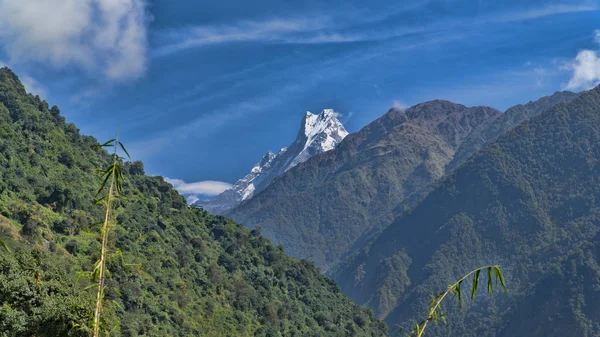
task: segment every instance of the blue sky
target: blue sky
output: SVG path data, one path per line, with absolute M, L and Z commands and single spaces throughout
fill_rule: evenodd
M 36 4 L 19 0 L 0 0 L 0 63 L 14 68 L 29 89 L 61 108 L 62 113 L 83 131 L 101 140 L 111 138 L 121 124 L 123 138 L 134 158 L 144 160 L 147 173 L 182 179 L 190 191 L 212 195 L 227 186 L 246 174 L 268 149 L 277 150 L 294 140 L 304 112 L 332 108 L 341 113 L 346 128 L 353 133 L 387 111 L 392 105 L 407 106 L 433 99 L 446 99 L 467 105 L 488 105 L 502 110 L 565 89 L 584 91 L 600 81 L 600 4 L 596 1 L 472 1 L 451 0 L 429 1 L 244 1 L 38 0 Z

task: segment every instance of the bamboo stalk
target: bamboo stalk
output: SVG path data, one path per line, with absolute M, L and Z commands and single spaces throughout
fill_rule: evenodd
M 117 153 L 118 135 L 114 143 L 113 167 L 111 174 L 111 181 L 106 202 L 106 211 L 102 231 L 102 244 L 100 261 L 99 262 L 98 285 L 95 310 L 94 319 L 94 324 L 93 337 L 99 337 L 100 320 L 102 309 L 104 290 L 106 255 L 108 237 L 111 213 L 111 208 L 114 191 L 115 177 L 116 172 L 115 167 L 117 164 Z

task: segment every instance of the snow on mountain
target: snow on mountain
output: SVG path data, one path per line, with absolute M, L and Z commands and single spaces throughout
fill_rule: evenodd
M 209 201 L 198 200 L 191 205 L 201 207 L 208 211 L 217 214 L 223 214 L 267 187 L 271 181 L 291 168 L 307 160 L 313 156 L 333 149 L 349 134 L 337 118 L 337 113 L 331 109 L 325 109 L 319 114 L 306 113 L 302 121 L 300 130 L 295 140 L 290 146 L 282 148 L 277 155 L 269 151 L 263 157 L 252 169 L 250 173 L 238 181 L 229 189 Z
M 289 166 L 286 170 L 300 163 L 305 161 L 316 154 L 331 150 L 349 134 L 336 117 L 337 114 L 331 109 L 326 109 L 317 115 L 307 112 L 303 121 L 303 124 L 297 139 L 297 142 L 304 145 L 302 149 L 294 158 Z

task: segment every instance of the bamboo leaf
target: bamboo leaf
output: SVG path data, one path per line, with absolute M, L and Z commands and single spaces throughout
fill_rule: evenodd
M 489 294 L 493 294 L 492 274 L 492 267 L 488 267 L 487 269 L 488 281 L 487 285 Z
M 118 143 L 122 150 L 124 151 L 128 158 L 131 158 L 128 152 L 122 143 L 119 141 Z
M 106 176 L 101 184 L 101 186 L 98 190 L 96 194 L 96 197 L 100 194 L 106 185 L 108 181 L 108 180 L 110 177 L 110 175 L 106 175 Z
M 104 147 L 111 146 L 112 144 L 115 140 L 116 139 L 110 139 L 110 140 L 99 146 Z
M 124 256 L 121 250 L 122 249 L 117 248 L 115 252 L 116 252 L 117 256 L 120 257 L 122 264 L 125 264 Z
M 121 304 L 114 300 L 112 301 L 113 303 L 113 305 L 119 309 L 123 310 L 123 308 Z
M 123 296 L 121 292 L 120 292 L 118 288 L 113 288 L 113 291 L 118 294 L 118 295 L 122 297 Z
M 99 259 L 95 264 L 94 271 L 99 269 L 100 268 L 100 264 L 101 262 Z
M 114 332 L 118 327 L 119 329 L 120 323 L 120 321 L 117 321 L 115 324 L 115 325 L 111 331 L 109 333 L 110 336 L 110 333 Z
M 92 273 L 93 272 L 86 271 L 82 271 L 84 272 L 80 272 L 76 273 L 78 282 L 81 278 L 86 277 L 86 278 L 91 277 Z
M 463 281 L 464 280 L 462 280 L 458 282 L 456 286 L 455 291 L 457 295 L 459 304 L 459 307 L 462 307 L 462 300 L 461 289 L 461 285 Z
M 472 300 L 475 296 L 477 291 L 479 279 L 480 273 L 481 270 L 479 268 L 475 273 L 473 280 L 471 297 Z
M 143 265 L 139 263 L 137 264 L 124 264 L 125 267 L 140 267 Z
M 495 271 L 500 281 L 502 286 L 505 291 L 507 290 L 504 279 L 503 275 L 499 267 L 500 266 L 495 266 Z

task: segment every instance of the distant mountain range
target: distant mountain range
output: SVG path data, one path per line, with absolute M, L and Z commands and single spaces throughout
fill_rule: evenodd
M 382 117 L 346 138 L 335 150 L 318 155 L 290 170 L 274 181 L 264 191 L 226 214 L 250 227 L 260 224 L 264 235 L 276 243 L 282 243 L 293 256 L 310 259 L 325 270 L 339 259 L 360 247 L 375 233 L 384 228 L 407 209 L 416 205 L 433 189 L 440 180 L 452 172 L 477 151 L 506 131 L 553 105 L 573 99 L 575 93 L 559 92 L 551 96 L 509 109 L 504 113 L 489 107 L 466 107 L 462 105 L 438 100 L 420 104 L 403 111 L 392 109 Z
M 349 134 L 337 117 L 337 113 L 331 109 L 326 109 L 317 115 L 307 112 L 302 120 L 300 129 L 295 140 L 290 146 L 283 148 L 276 154 L 269 150 L 246 176 L 239 180 L 229 189 L 214 198 L 207 201 L 199 200 L 191 205 L 201 207 L 214 214 L 224 214 L 244 201 L 249 199 L 263 190 L 277 177 L 313 156 L 333 149 Z
M 339 284 L 343 292 L 359 303 L 370 307 L 392 327 L 409 327 L 426 312 L 428 295 L 439 291 L 471 268 L 488 264 L 501 264 L 508 276 L 509 292 L 490 299 L 478 299 L 464 312 L 452 303 L 447 306 L 453 317 L 449 324 L 435 327 L 429 333 L 433 336 L 487 336 L 492 337 L 565 335 L 600 336 L 600 326 L 593 317 L 599 317 L 600 285 L 600 176 L 600 87 L 584 93 L 560 92 L 523 105 L 514 106 L 503 113 L 488 107 L 467 107 L 445 101 L 433 101 L 420 104 L 403 111 L 393 109 L 358 132 L 348 136 L 334 150 L 315 156 L 282 174 L 261 192 L 230 211 L 228 215 L 250 227 L 260 226 L 264 234 L 292 255 L 312 260 Z
M 405 205 L 415 203 L 439 179 L 446 175 L 446 165 L 450 163 L 468 136 L 503 114 L 499 111 L 488 107 L 467 107 L 446 101 L 432 101 L 404 110 L 393 109 L 358 132 L 350 135 L 334 150 L 314 157 L 283 174 L 261 193 L 250 199 L 231 211 L 228 215 L 249 226 L 261 225 L 263 234 L 276 243 L 282 243 L 290 254 L 315 261 L 323 269 L 358 245 L 373 233 L 389 224 L 395 217 L 403 212 Z
M 600 336 L 600 295 L 600 86 L 578 95 L 563 93 L 511 110 L 525 112 L 517 116 L 528 116 L 541 103 L 550 108 L 507 132 L 463 163 L 417 206 L 403 214 L 369 241 L 329 271 L 345 293 L 357 302 L 371 307 L 392 326 L 410 326 L 427 305 L 423 298 L 436 289 L 444 289 L 449 282 L 471 268 L 489 263 L 502 265 L 508 277 L 509 292 L 473 302 L 468 311 L 461 311 L 454 304 L 447 307 L 453 314 L 447 325 L 443 324 L 431 331 L 432 336 L 488 336 L 501 337 L 524 336 Z

